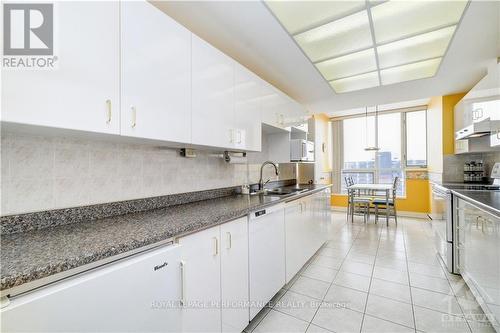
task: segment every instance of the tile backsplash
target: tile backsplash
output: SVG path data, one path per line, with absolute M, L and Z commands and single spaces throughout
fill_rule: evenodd
M 464 179 L 463 173 L 464 163 L 471 160 L 483 160 L 485 167 L 485 174 L 488 178 L 490 176 L 492 167 L 495 162 L 500 162 L 500 152 L 490 152 L 486 153 L 461 154 L 453 155 L 445 155 L 443 161 L 443 182 L 462 182 Z
M 180 156 L 177 149 L 124 143 L 118 143 L 62 137 L 44 137 L 20 134 L 2 133 L 1 142 L 1 215 L 5 215 L 133 199 L 225 187 L 258 182 L 260 164 L 228 164 L 211 152 L 197 150 L 197 158 L 185 158 Z M 279 164 L 280 172 L 279 179 L 295 179 L 295 163 Z M 266 167 L 264 173 L 266 179 L 276 180 L 272 167 Z

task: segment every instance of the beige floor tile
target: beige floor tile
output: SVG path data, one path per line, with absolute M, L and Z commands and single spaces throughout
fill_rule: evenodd
M 447 313 L 458 316 L 463 316 L 462 311 L 456 298 L 454 295 L 449 295 L 418 288 L 412 288 L 412 299 L 414 304 L 423 307 L 442 312 Z
M 314 316 L 321 302 L 320 300 L 311 297 L 296 293 L 292 291 L 288 291 L 275 305 L 273 309 L 287 314 L 299 319 L 310 322 Z
M 332 332 L 324 328 L 322 328 L 311 323 L 306 332 L 307 333 L 332 333 Z
M 410 286 L 433 291 L 448 294 L 452 294 L 452 290 L 448 282 L 448 280 L 439 278 L 431 277 L 415 273 L 410 273 Z
M 465 319 L 440 312 L 435 311 L 417 306 L 414 306 L 416 326 L 417 330 L 427 332 L 443 332 L 450 333 L 454 332 L 461 333 L 469 333 L 470 330 Z
M 384 280 L 398 283 L 408 285 L 408 275 L 406 272 L 394 269 L 386 268 L 384 267 L 376 266 L 373 273 L 373 277 L 376 278 Z
M 326 282 L 310 278 L 304 276 L 300 276 L 297 280 L 291 287 L 289 290 L 308 296 L 318 299 L 322 300 L 325 295 L 330 284 Z
M 369 293 L 407 303 L 411 303 L 410 290 L 409 286 L 397 283 L 378 279 L 373 277 Z
M 351 273 L 339 271 L 335 279 L 334 280 L 334 284 L 366 292 L 368 291 L 370 283 L 370 277 L 360 275 Z
M 334 257 L 330 257 L 326 256 L 318 255 L 314 261 L 313 260 L 313 264 L 333 269 L 339 269 L 342 263 L 343 259 L 338 258 Z
M 329 268 L 327 267 L 320 266 L 314 263 L 310 265 L 302 272 L 302 274 L 300 275 L 312 278 L 331 283 L 334 279 L 338 271 L 339 270 Z
M 327 329 L 337 333 L 342 333 L 359 332 L 361 327 L 361 323 L 363 318 L 363 314 L 349 309 L 332 306 L 325 304 L 320 307 L 317 313 L 312 322 L 312 323 L 316 325 Z
M 300 320 L 296 318 L 275 310 L 271 310 L 265 317 L 257 326 L 253 332 L 258 333 L 286 332 L 295 333 L 304 333 L 308 326 L 308 322 Z
M 413 333 L 414 329 L 407 327 L 388 321 L 377 318 L 367 315 L 365 315 L 362 328 L 362 333 Z
M 408 266 L 410 273 L 417 273 L 423 275 L 441 278 L 446 279 L 446 276 L 443 270 L 440 266 L 430 265 L 411 262 L 410 262 L 409 261 Z
M 409 304 L 382 297 L 376 295 L 370 294 L 368 298 L 366 313 L 378 318 L 387 320 L 409 327 L 414 327 L 414 323 L 413 312 L 411 304 Z
M 340 271 L 344 271 L 347 272 L 371 277 L 373 269 L 373 265 L 357 262 L 349 260 L 345 260 L 340 268 Z
M 344 287 L 333 284 L 330 288 L 325 296 L 324 301 L 332 304 L 337 305 L 340 307 L 344 307 L 361 312 L 364 312 L 367 298 L 367 293 L 349 288 Z

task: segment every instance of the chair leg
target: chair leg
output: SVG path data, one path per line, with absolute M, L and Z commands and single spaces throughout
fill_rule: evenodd
M 375 205 L 375 224 L 377 224 L 378 220 L 378 207 L 379 206 Z
M 396 208 L 397 207 L 393 206 L 394 215 L 395 221 L 396 226 L 398 222 L 397 219 L 397 213 Z

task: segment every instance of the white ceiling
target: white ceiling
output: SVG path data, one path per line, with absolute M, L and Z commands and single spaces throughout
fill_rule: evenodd
M 304 105 L 313 113 L 325 113 L 335 116 L 369 105 L 398 103 L 404 101 L 411 101 L 438 95 L 450 94 L 467 91 L 486 74 L 487 66 L 500 55 L 500 30 L 499 23 L 500 1 L 485 1 L 473 0 L 468 7 L 447 53 L 436 76 L 429 78 L 367 89 L 348 93 L 336 94 L 311 63 L 262 1 L 165 1 L 153 2 L 156 6 L 198 35 L 241 63 Z

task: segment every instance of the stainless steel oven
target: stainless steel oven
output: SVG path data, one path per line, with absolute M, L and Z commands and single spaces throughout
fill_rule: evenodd
M 454 258 L 453 243 L 453 206 L 452 194 L 450 190 L 437 184 L 432 184 L 432 194 L 431 211 L 432 227 L 434 235 L 435 246 L 439 255 L 445 264 L 449 272 L 454 273 L 458 273 L 458 272 Z

